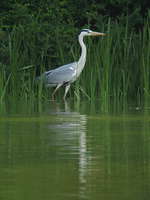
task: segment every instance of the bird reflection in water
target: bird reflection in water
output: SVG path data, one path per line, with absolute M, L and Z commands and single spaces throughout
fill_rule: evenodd
M 53 114 L 57 115 L 57 117 L 62 120 L 58 120 L 55 124 L 49 126 L 48 128 L 55 134 L 55 138 L 53 138 L 57 141 L 53 141 L 51 142 L 57 144 L 57 146 L 62 147 L 63 151 L 60 151 L 59 154 L 62 154 L 62 158 L 65 154 L 70 155 L 71 155 L 71 159 L 77 159 L 78 161 L 78 179 L 80 187 L 79 190 L 79 196 L 83 196 L 86 190 L 87 175 L 88 169 L 88 163 L 90 159 L 90 156 L 87 147 L 87 134 L 86 136 L 87 130 L 87 117 L 85 114 L 81 114 L 78 112 L 72 112 L 67 102 L 65 100 L 64 109 L 60 109 L 59 105 L 55 105 L 55 109 L 56 111 L 55 113 L 53 108 Z

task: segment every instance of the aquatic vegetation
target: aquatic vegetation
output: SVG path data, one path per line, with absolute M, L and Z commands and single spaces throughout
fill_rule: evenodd
M 80 80 L 83 88 L 89 96 L 93 99 L 97 97 L 103 102 L 107 105 L 112 101 L 119 101 L 121 98 L 127 101 L 130 97 L 135 99 L 144 97 L 150 94 L 150 87 L 149 83 L 150 73 L 150 45 L 148 41 L 150 37 L 150 32 L 149 27 L 147 22 L 145 25 L 144 30 L 139 33 L 139 34 L 134 31 L 130 31 L 127 23 L 125 27 L 120 27 L 117 23 L 112 25 L 109 20 L 107 27 L 108 36 L 104 38 L 100 41 L 97 40 L 95 44 L 94 43 L 90 45 L 90 49 L 88 53 L 89 56 L 87 65 Z
M 69 94 L 71 99 L 76 99 L 80 100 L 85 98 L 92 101 L 96 99 L 100 99 L 100 104 L 104 107 L 105 111 L 112 102 L 125 102 L 131 98 L 140 101 L 149 98 L 150 94 L 150 43 L 148 42 L 150 37 L 149 21 L 146 21 L 142 30 L 138 32 L 134 30 L 129 29 L 128 22 L 124 25 L 114 22 L 109 19 L 107 24 L 104 24 L 99 31 L 107 33 L 107 37 L 91 40 L 90 38 L 85 41 L 87 45 L 87 62 L 79 80 L 75 83 L 73 88 Z M 27 27 L 21 25 L 14 28 L 8 35 L 8 41 L 4 44 L 8 51 L 7 59 L 9 62 L 4 64 L 0 63 L 0 102 L 4 101 L 8 98 L 22 98 L 26 100 L 45 99 L 50 99 L 50 94 L 51 90 L 44 89 L 42 82 L 35 84 L 35 78 L 38 70 L 39 74 L 48 69 L 53 68 L 55 61 L 52 63 L 48 63 L 48 54 L 51 44 L 49 44 L 49 35 L 44 33 L 43 39 L 44 37 L 43 45 L 39 51 L 37 44 L 38 42 L 37 35 L 31 31 L 27 31 Z M 78 44 L 75 48 L 71 48 L 71 53 L 65 51 L 62 47 L 65 46 L 60 44 L 65 42 L 60 40 L 59 36 L 56 36 L 56 42 L 58 45 L 57 59 L 60 60 L 59 64 L 64 64 L 77 59 L 80 51 Z M 62 91 L 59 91 L 58 98 L 62 98 Z

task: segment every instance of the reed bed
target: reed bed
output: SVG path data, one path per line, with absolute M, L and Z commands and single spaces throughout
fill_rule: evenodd
M 96 41 L 90 41 L 90 47 L 88 56 L 87 65 L 80 79 L 80 84 L 92 100 L 99 98 L 106 110 L 107 106 L 111 105 L 111 102 L 126 102 L 131 99 L 140 102 L 144 100 L 144 98 L 149 98 L 150 92 L 150 44 L 149 40 L 150 36 L 150 30 L 148 22 L 146 22 L 143 31 L 137 33 L 133 30 L 129 30 L 128 23 L 123 27 L 120 27 L 117 23 L 112 25 L 110 21 L 108 22 L 106 33 L 107 31 L 107 36 L 101 39 L 97 38 Z
M 137 32 L 129 27 L 128 22 L 124 25 L 121 25 L 113 22 L 109 19 L 107 24 L 102 27 L 100 31 L 106 32 L 108 36 L 100 38 L 92 38 L 85 39 L 88 50 L 86 66 L 80 77 L 73 86 L 69 93 L 71 99 L 76 99 L 80 101 L 82 99 L 87 99 L 93 102 L 95 100 L 99 99 L 100 103 L 106 111 L 112 102 L 120 103 L 121 102 L 126 102 L 130 99 L 133 99 L 139 102 L 149 99 L 150 93 L 150 41 L 149 43 L 150 33 L 149 23 L 147 20 L 142 30 Z M 8 57 L 9 63 L 6 64 L 0 63 L 0 102 L 3 102 L 10 98 L 21 98 L 27 100 L 50 99 L 50 94 L 52 90 L 48 90 L 44 88 L 42 83 L 38 84 L 35 83 L 36 72 L 42 73 L 45 70 L 52 69 L 56 62 L 50 63 L 48 58 L 53 55 L 48 55 L 49 49 L 51 48 L 50 37 L 47 33 L 44 35 L 45 39 L 43 43 L 38 45 L 43 45 L 40 51 L 38 51 L 37 41 L 37 36 L 28 30 L 28 33 L 24 26 L 14 27 L 8 35 L 7 43 L 5 44 L 8 50 Z M 57 52 L 58 60 L 60 57 L 60 63 L 64 64 L 74 60 L 78 59 L 80 50 L 79 46 L 70 49 L 70 53 L 62 48 L 64 45 L 64 41 L 60 40 L 59 35 L 56 39 L 57 47 L 58 45 Z M 60 90 L 57 98 L 61 98 L 64 91 Z

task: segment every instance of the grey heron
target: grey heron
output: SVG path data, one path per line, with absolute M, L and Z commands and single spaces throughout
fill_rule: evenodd
M 56 87 L 52 94 L 52 99 L 54 99 L 54 96 L 56 92 L 61 86 L 65 86 L 65 92 L 63 97 L 64 101 L 69 90 L 71 83 L 73 83 L 78 78 L 82 71 L 85 65 L 86 59 L 86 53 L 87 55 L 86 47 L 83 40 L 84 36 L 104 36 L 105 34 L 106 33 L 95 32 L 88 29 L 83 29 L 80 33 L 78 37 L 79 43 L 81 47 L 81 55 L 78 61 L 58 67 L 58 68 L 50 70 L 45 72 L 39 77 L 40 79 L 42 78 L 47 88 L 48 87 Z

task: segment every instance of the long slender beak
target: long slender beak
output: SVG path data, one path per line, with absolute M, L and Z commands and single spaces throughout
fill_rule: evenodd
M 105 33 L 95 32 L 91 32 L 91 36 L 105 36 L 106 34 Z

